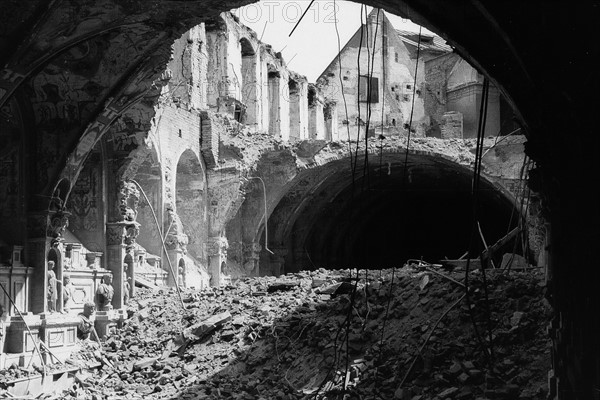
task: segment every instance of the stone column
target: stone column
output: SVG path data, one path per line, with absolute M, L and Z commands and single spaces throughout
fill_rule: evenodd
M 272 275 L 277 277 L 284 273 L 285 269 L 285 258 L 288 252 L 287 248 L 283 247 L 271 249 L 274 254 L 271 254 L 270 259 L 270 263 L 271 271 Z
M 167 255 L 168 259 L 166 263 L 163 267 L 167 270 L 167 285 L 173 287 L 179 284 L 179 265 L 180 261 L 187 252 L 187 246 L 189 239 L 187 235 L 183 231 L 183 226 L 178 215 L 173 211 L 171 207 L 168 207 L 169 224 L 171 227 L 165 241 L 165 246 L 167 250 Z
M 244 268 L 246 272 L 249 276 L 259 276 L 259 266 L 260 254 L 262 247 L 259 243 L 254 242 L 250 243 L 243 243 Z
M 117 207 L 111 208 L 118 211 L 119 215 L 111 215 L 113 221 L 106 224 L 106 234 L 107 252 L 106 263 L 107 267 L 112 273 L 114 293 L 112 304 L 115 309 L 120 309 L 124 307 L 123 290 L 124 292 L 124 269 L 123 265 L 128 254 L 133 261 L 135 256 L 134 251 L 135 242 L 139 232 L 140 224 L 135 221 L 137 214 L 137 207 L 139 200 L 139 192 L 134 184 L 130 182 L 124 181 L 120 183 L 119 190 L 117 197 Z
M 334 102 L 326 102 L 324 110 L 325 128 L 325 139 L 328 140 L 336 141 L 340 140 L 340 136 L 338 130 L 338 113 L 337 104 Z
M 106 228 L 106 235 L 107 251 L 106 264 L 108 269 L 112 272 L 113 280 L 112 285 L 115 291 L 113 297 L 112 304 L 115 309 L 119 309 L 123 307 L 123 289 L 122 285 L 123 265 L 126 254 L 126 245 L 124 244 L 125 230 L 125 226 L 121 223 L 107 223 Z
M 35 313 L 43 313 L 47 311 L 47 293 L 48 289 L 47 268 L 47 256 L 51 249 L 55 249 L 59 256 L 55 268 L 56 280 L 62 279 L 62 260 L 64 256 L 64 249 L 62 244 L 64 231 L 68 225 L 68 219 L 70 213 L 58 209 L 57 211 L 30 213 L 27 218 L 27 228 L 28 236 L 26 250 L 27 257 L 26 258 L 28 264 L 34 267 L 34 271 L 31 281 L 32 287 L 30 288 L 31 298 L 31 311 Z M 57 283 L 57 310 L 61 303 L 62 295 L 62 285 Z M 25 312 L 29 310 L 21 310 Z
M 268 131 L 271 136 L 279 138 L 282 138 L 281 125 L 282 125 L 281 118 L 281 101 L 280 90 L 281 80 L 279 76 L 279 73 L 270 71 L 268 79 L 268 88 L 269 110 L 269 120 Z
M 211 237 L 206 244 L 206 249 L 205 254 L 208 256 L 209 272 L 211 276 L 210 283 L 212 287 L 218 287 L 221 285 L 222 281 L 221 277 L 222 265 L 226 265 L 227 261 L 227 256 L 228 242 L 226 237 L 220 236 L 216 237 Z
M 167 270 L 167 286 L 173 287 L 179 284 L 179 265 L 180 261 L 183 257 L 185 255 L 185 251 L 181 247 L 177 246 L 167 246 L 167 254 L 170 262 L 170 266 L 168 262 L 165 267 Z

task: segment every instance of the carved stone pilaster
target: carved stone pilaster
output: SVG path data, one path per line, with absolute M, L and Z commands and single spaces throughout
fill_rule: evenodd
M 114 223 L 107 223 L 106 228 L 107 226 L 106 235 L 107 245 L 111 246 L 118 245 L 125 245 L 127 252 L 133 252 L 133 248 L 137 237 L 139 233 L 140 224 L 135 221 L 122 221 Z
M 273 253 L 270 258 L 271 258 L 270 262 L 271 266 L 271 272 L 275 277 L 280 275 L 284 272 L 285 260 L 286 255 L 287 257 L 288 252 L 287 248 L 281 247 L 279 248 L 272 248 L 271 250 Z
M 137 210 L 139 202 L 140 193 L 135 184 L 131 182 L 127 181 L 122 181 L 119 186 L 118 201 L 119 212 L 122 217 L 124 221 L 133 222 L 137 219 Z
M 187 254 L 187 245 L 189 242 L 189 237 L 184 233 L 183 229 L 183 225 L 177 213 L 173 209 L 172 205 L 168 204 L 167 207 L 168 220 L 170 228 L 165 241 L 165 245 L 168 251 L 174 250 L 178 250 L 183 252 L 183 254 Z
M 52 246 L 56 246 L 58 243 L 62 243 L 64 231 L 65 231 L 69 224 L 69 217 L 71 213 L 64 211 L 58 211 L 52 212 L 48 215 L 48 222 L 46 235 L 52 238 Z
M 135 243 L 140 231 L 140 224 L 134 221 L 125 225 L 124 243 L 126 247 L 127 252 L 133 253 Z
M 63 264 L 65 250 L 63 246 L 63 235 L 68 225 L 69 213 L 59 209 L 58 210 L 44 211 L 27 214 L 27 234 L 26 257 L 28 264 L 34 267 L 34 271 L 30 281 L 31 285 L 30 295 L 31 305 L 31 311 L 38 313 L 45 312 L 48 304 L 47 299 L 48 288 L 49 282 L 47 272 L 47 263 L 51 250 L 56 262 L 55 267 L 55 278 L 62 279 Z M 60 305 L 60 298 L 62 293 L 59 292 L 58 300 Z
M 259 264 L 260 254 L 262 247 L 259 243 L 253 242 L 251 243 L 243 243 L 244 269 L 249 273 L 254 271 L 256 272 L 257 268 Z
M 216 257 L 218 256 L 227 258 L 227 251 L 229 246 L 228 243 L 227 238 L 223 237 L 215 237 L 210 239 L 205 243 L 206 248 L 206 252 L 207 256 L 212 257 Z
M 220 286 L 222 282 L 222 270 L 223 266 L 226 266 L 227 260 L 228 240 L 224 237 L 211 237 L 205 244 L 205 254 L 207 255 L 209 264 L 209 270 L 211 277 L 210 285 L 216 287 Z
M 61 242 L 64 232 L 68 226 L 71 213 L 62 210 L 58 211 L 54 211 L 28 214 L 27 225 L 28 236 L 31 238 L 52 238 L 53 241 Z
M 187 253 L 187 246 L 189 239 L 187 235 L 182 233 L 180 234 L 175 234 L 171 233 L 167 235 L 165 241 L 165 245 L 168 250 L 181 250 L 184 254 Z
M 106 240 L 108 246 L 119 245 L 123 244 L 123 240 L 125 235 L 124 228 L 125 230 L 123 223 L 106 223 Z

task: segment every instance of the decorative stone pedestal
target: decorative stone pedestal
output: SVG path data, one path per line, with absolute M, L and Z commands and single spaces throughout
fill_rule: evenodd
M 95 315 L 95 328 L 98 335 L 101 340 L 103 337 L 113 335 L 122 317 L 120 310 L 112 310 L 110 311 L 97 311 Z
M 40 315 L 28 315 L 23 315 L 23 320 L 17 316 L 12 317 L 6 329 L 6 336 L 4 344 L 4 353 L 18 353 L 31 352 L 35 350 L 35 342 L 39 337 L 40 330 L 42 329 L 43 321 Z M 26 328 L 28 326 L 33 336 L 33 339 Z
M 56 362 L 52 355 L 57 357 L 59 360 L 64 362 L 71 354 L 76 344 L 77 334 L 77 327 L 80 319 L 76 316 L 63 314 L 46 314 L 41 317 L 44 321 L 42 339 L 53 355 L 46 354 L 46 363 L 52 363 Z M 44 354 L 43 349 L 41 349 Z
M 39 365 L 41 364 L 39 356 L 35 350 L 35 341 L 39 340 L 39 335 L 43 322 L 39 315 L 24 314 L 25 323 L 19 316 L 14 316 L 10 319 L 4 322 L 4 338 L 1 357 L 0 358 L 0 369 L 8 368 L 10 365 L 15 364 L 19 366 L 24 367 L 29 364 L 30 359 L 33 358 L 33 362 Z M 30 328 L 32 335 L 29 334 L 25 322 Z

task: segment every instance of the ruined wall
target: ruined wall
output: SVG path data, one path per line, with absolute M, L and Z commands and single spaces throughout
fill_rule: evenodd
M 23 159 L 23 141 L 25 134 L 20 108 L 14 99 L 4 105 L 0 110 L 0 222 L 1 230 L 0 237 L 5 243 L 14 244 L 22 244 L 26 233 L 22 218 L 25 212 L 23 199 L 26 194 L 24 182 Z
M 165 105 L 156 128 L 159 140 L 158 145 L 161 149 L 161 162 L 164 167 L 164 207 L 174 207 L 175 212 L 179 213 L 179 208 L 184 208 L 188 212 L 187 207 L 192 205 L 188 200 L 187 204 L 179 195 L 179 189 L 183 195 L 187 189 L 199 192 L 199 199 L 205 195 L 204 181 L 206 180 L 206 173 L 201 161 L 199 136 L 200 130 L 200 114 L 179 108 L 175 105 Z M 207 235 L 205 227 L 201 228 L 205 215 L 205 200 L 203 206 L 193 209 L 194 216 L 189 214 L 189 218 L 182 218 L 184 234 L 189 229 L 196 239 L 191 247 L 198 258 L 202 257 L 201 246 Z M 179 164 L 185 151 L 191 152 L 194 156 L 184 157 L 182 165 Z M 194 158 L 197 164 L 192 164 Z M 190 227 L 186 226 L 186 220 Z
M 447 110 L 447 97 L 448 77 L 455 64 L 459 61 L 460 57 L 454 53 L 448 53 L 428 60 L 424 63 L 425 67 L 424 74 L 425 74 L 424 93 L 423 93 L 425 112 L 430 118 L 430 124 L 426 131 L 427 136 L 436 137 L 441 137 L 441 129 L 440 125 L 443 115 Z
M 187 105 L 191 108 L 200 109 L 205 109 L 207 106 L 207 81 L 208 62 L 207 39 L 204 24 L 200 24 L 187 31 L 184 35 L 173 44 L 173 55 L 168 65 L 167 70 L 170 75 L 170 79 L 167 85 L 163 89 L 163 94 L 167 97 L 174 103 L 182 103 Z
M 308 83 L 305 77 L 291 74 L 289 84 L 290 126 L 290 140 L 303 140 L 308 138 L 309 129 L 308 124 L 309 117 L 308 114 Z
M 450 111 L 443 114 L 439 125 L 440 131 L 440 135 L 442 139 L 449 139 L 454 138 L 459 139 L 463 139 L 463 117 L 462 113 L 455 111 Z
M 335 101 L 340 107 L 338 114 L 338 132 L 344 132 L 340 137 L 346 139 L 349 125 L 351 137 L 356 139 L 359 130 L 364 135 L 368 116 L 370 112 L 369 135 L 373 135 L 384 127 L 383 134 L 399 134 L 406 131 L 412 109 L 413 127 L 416 133 L 423 135 L 423 126 L 425 115 L 421 91 L 417 90 L 413 109 L 413 92 L 415 68 L 415 60 L 411 59 L 408 50 L 385 15 L 381 13 L 377 23 L 377 12 L 369 14 L 369 23 L 364 31 L 359 30 L 342 50 L 339 56 L 334 59 L 317 81 L 327 99 Z M 366 79 L 359 80 L 359 76 L 371 74 L 377 81 L 378 99 L 368 107 L 366 101 Z M 424 66 L 421 61 L 417 73 L 417 89 L 421 87 L 424 77 Z M 342 105 L 345 101 L 348 111 L 347 116 Z M 340 83 L 340 62 L 342 66 Z
M 475 138 L 477 134 L 483 84 L 483 76 L 456 54 L 450 53 L 428 60 L 425 64 L 426 83 L 425 106 L 427 113 L 431 118 L 431 122 L 427 132 L 428 136 L 441 137 L 441 126 L 444 122 L 444 112 L 458 112 L 462 114 L 463 122 L 463 138 Z M 496 136 L 500 133 L 501 122 L 500 105 L 500 95 L 498 90 L 490 84 L 486 122 L 485 137 Z
M 248 40 L 246 45 L 250 47 L 252 54 L 243 55 L 241 72 L 242 76 L 242 101 L 246 108 L 245 112 L 245 116 L 242 121 L 250 127 L 258 131 L 263 130 L 263 121 L 261 113 L 260 91 L 261 91 L 260 61 L 255 49 Z
M 94 152 L 90 156 L 71 191 L 71 194 L 67 203 L 67 208 L 71 213 L 69 220 L 69 229 L 82 243 L 87 248 L 92 251 L 104 252 L 106 241 L 104 233 L 105 229 L 104 224 L 104 215 L 107 210 L 105 200 L 105 196 L 103 196 L 104 186 L 104 174 L 102 160 L 102 154 L 98 152 Z
M 460 86 L 447 88 L 447 110 L 460 112 L 463 116 L 463 137 L 468 138 L 475 138 L 477 133 L 482 96 L 483 84 L 478 83 L 466 83 Z M 498 136 L 500 132 L 500 102 L 498 90 L 491 85 L 489 89 L 485 130 L 484 137 Z
M 147 201 L 145 196 L 141 196 L 138 206 L 136 221 L 140 223 L 140 233 L 137 238 L 137 242 L 146 249 L 148 253 L 157 256 L 161 256 L 163 252 L 161 235 L 163 230 L 164 220 L 163 191 L 163 172 L 159 157 L 156 153 L 155 144 L 149 150 L 143 162 L 137 170 L 134 179 L 141 185 L 144 192 L 148 199 Z M 158 226 L 154 216 L 158 219 Z
M 339 115 L 338 105 L 334 102 L 330 101 L 326 103 L 324 108 L 325 130 L 325 137 L 331 140 L 336 141 L 340 140 L 339 125 L 338 121 Z
M 321 140 L 325 139 L 326 130 L 325 129 L 325 121 L 324 108 L 325 100 L 323 96 L 314 85 L 310 85 L 308 92 L 308 122 L 310 135 L 308 139 L 317 140 Z

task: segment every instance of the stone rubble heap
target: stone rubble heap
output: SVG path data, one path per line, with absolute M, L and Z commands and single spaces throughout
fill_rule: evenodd
M 541 274 L 532 271 L 503 273 L 496 269 L 487 273 L 487 302 L 481 273 L 470 273 L 468 302 L 463 298 L 464 271 L 428 270 L 412 265 L 393 270 L 367 271 L 345 270 L 320 270 L 275 277 L 248 278 L 224 288 L 184 292 L 181 303 L 174 289 L 156 291 L 140 290 L 130 305 L 130 318 L 118 332 L 103 343 L 102 367 L 94 373 L 80 373 L 74 387 L 61 397 L 65 399 L 278 399 L 399 399 L 403 400 L 450 399 L 545 399 L 547 372 L 550 367 L 550 344 L 545 329 L 549 319 L 549 308 L 543 296 L 544 288 Z

